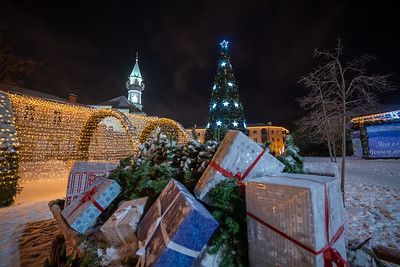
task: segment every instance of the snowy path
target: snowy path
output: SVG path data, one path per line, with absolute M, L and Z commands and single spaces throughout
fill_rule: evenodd
M 56 172 L 39 172 L 36 178 L 22 173 L 20 184 L 23 188 L 22 192 L 17 197 L 14 205 L 4 208 L 0 208 L 0 267 L 7 266 L 20 266 L 20 263 L 26 266 L 32 266 L 32 263 L 24 263 L 22 259 L 26 259 L 29 254 L 33 255 L 40 261 L 44 260 L 40 257 L 44 254 L 34 255 L 39 252 L 48 251 L 49 240 L 35 240 L 35 237 L 40 236 L 40 227 L 44 230 L 53 229 L 52 224 L 48 219 L 54 219 L 48 207 L 48 201 L 65 197 L 65 190 L 67 183 L 68 168 L 60 169 L 59 167 Z M 30 231 L 36 227 L 37 229 L 33 233 L 31 238 L 23 238 L 25 231 Z M 35 262 L 34 266 L 41 266 L 40 262 Z M 23 248 L 20 247 L 22 241 Z M 33 177 L 36 180 L 32 181 Z M 49 235 L 49 238 L 53 237 Z
M 349 157 L 346 160 L 346 174 L 348 182 L 360 182 L 364 184 L 375 185 L 386 185 L 390 187 L 395 187 L 400 188 L 400 160 L 389 159 L 387 160 L 365 160 L 357 158 Z M 314 162 L 329 161 L 329 158 L 317 157 L 304 157 L 305 162 Z M 341 160 L 339 159 L 338 163 L 339 169 L 341 164 Z

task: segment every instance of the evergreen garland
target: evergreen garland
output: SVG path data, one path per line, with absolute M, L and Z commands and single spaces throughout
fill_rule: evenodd
M 130 158 L 123 160 L 118 168 L 108 177 L 117 181 L 123 189 L 121 194 L 105 212 L 102 220 L 106 220 L 117 208 L 117 204 L 122 200 L 128 200 L 147 196 L 149 199 L 148 206 L 154 203 L 171 178 L 183 183 L 192 194 L 195 186 L 211 160 L 218 147 L 218 143 L 212 141 L 202 144 L 193 140 L 186 144 L 182 145 L 168 139 L 162 134 L 158 134 L 156 138 L 150 140 L 141 145 L 139 154 L 137 158 Z M 238 188 L 236 180 L 226 180 L 221 183 L 210 192 L 210 198 L 213 203 L 213 207 L 206 207 L 220 225 L 210 240 L 208 253 L 215 254 L 222 248 L 222 266 L 247 266 L 247 230 L 244 193 Z
M 244 191 L 239 188 L 236 181 L 231 179 L 223 181 L 210 191 L 209 195 L 214 207 L 210 208 L 212 216 L 218 221 L 219 226 L 209 242 L 210 248 L 209 253 L 214 254 L 221 250 L 223 257 L 220 263 L 221 266 L 247 266 L 247 229 L 246 208 Z

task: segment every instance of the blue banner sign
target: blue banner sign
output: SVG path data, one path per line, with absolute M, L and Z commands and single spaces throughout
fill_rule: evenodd
M 400 123 L 395 123 L 393 124 L 389 124 L 371 125 L 366 127 L 368 136 L 369 156 L 371 158 L 400 158 Z

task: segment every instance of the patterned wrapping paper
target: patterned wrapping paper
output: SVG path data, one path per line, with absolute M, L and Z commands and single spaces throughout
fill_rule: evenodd
M 269 176 L 255 179 L 246 183 L 246 203 L 248 215 L 248 237 L 250 266 L 324 266 L 323 253 L 315 255 L 284 237 L 249 215 L 254 215 L 266 223 L 315 251 L 322 249 L 327 243 L 325 209 L 325 185 L 328 192 L 326 196 L 329 201 L 329 241 L 339 231 L 344 222 L 344 211 L 339 179 L 331 177 L 297 174 L 283 174 L 276 176 Z M 342 235 L 332 246 L 340 253 L 344 260 L 346 259 L 345 239 Z
M 62 215 L 66 220 L 71 227 L 72 228 L 82 234 L 88 231 L 95 223 L 97 218 L 102 212 L 102 210 L 106 209 L 110 204 L 121 192 L 121 188 L 116 181 L 108 179 L 104 179 L 103 181 L 89 191 L 85 192 L 62 211 Z
M 100 229 L 109 244 L 116 246 L 121 245 L 127 243 L 137 242 L 136 233 L 137 227 L 141 217 L 142 217 L 148 197 L 123 202 L 114 213 Z
M 213 161 L 223 168 L 235 174 L 240 173 L 244 173 L 263 151 L 261 147 L 240 131 L 230 130 L 226 135 L 215 154 L 212 160 Z M 206 203 L 211 204 L 207 197 L 208 192 L 222 181 L 227 178 L 213 167 L 209 165 L 198 182 L 194 190 L 196 197 Z M 285 166 L 267 151 L 262 156 L 254 167 L 245 179 L 248 180 L 252 178 L 281 173 Z
M 64 207 L 65 209 L 73 201 L 79 197 L 81 193 L 89 190 L 97 184 L 101 182 L 101 180 L 107 178 L 111 171 L 115 169 L 118 165 L 117 163 L 105 162 L 75 162 L 72 168 L 69 176 L 65 202 Z
M 195 259 L 206 244 L 213 233 L 218 226 L 218 224 L 205 207 L 192 196 L 183 185 L 172 179 L 164 189 L 159 197 L 142 219 L 138 227 L 137 235 L 139 242 L 139 248 L 137 254 L 139 258 L 138 266 L 178 266 L 183 267 L 192 265 Z

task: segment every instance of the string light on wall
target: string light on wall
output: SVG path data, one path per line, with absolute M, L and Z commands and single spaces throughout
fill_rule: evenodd
M 125 114 L 113 109 L 104 109 L 100 110 L 77 104 L 47 100 L 4 92 L 0 91 L 0 121 L 1 125 L 0 150 L 0 186 L 10 185 L 18 191 L 17 183 L 18 175 L 23 173 L 27 181 L 38 179 L 40 174 L 39 169 L 52 171 L 69 167 L 77 160 L 101 160 L 116 161 L 136 153 L 139 145 L 139 140 L 145 140 L 158 127 L 180 142 L 188 141 L 188 137 L 182 126 L 173 120 L 134 114 Z M 114 119 L 116 127 L 112 127 L 104 122 L 110 118 Z M 12 196 L 16 193 L 6 189 Z M 0 203 L 0 206 L 8 204 Z
M 153 121 L 148 123 L 148 124 L 141 132 L 138 138 L 139 142 L 142 143 L 146 141 L 151 135 L 151 133 L 158 129 L 172 139 L 173 139 L 180 143 L 187 142 L 189 141 L 189 137 L 187 133 L 181 125 L 175 121 L 170 119 L 162 118 L 158 118 Z

